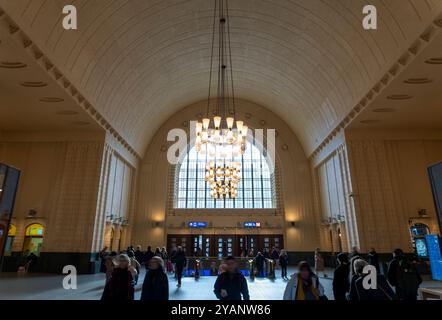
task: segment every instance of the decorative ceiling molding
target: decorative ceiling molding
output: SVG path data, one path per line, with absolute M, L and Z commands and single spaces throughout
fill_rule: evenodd
M 418 54 L 422 52 L 441 31 L 442 27 L 440 23 L 441 19 L 436 19 L 418 38 L 400 57 L 385 74 L 348 114 L 326 137 L 320 145 L 313 151 L 309 157 L 310 159 L 314 159 L 334 138 L 339 132 L 343 130 L 363 111 L 368 108 L 371 102 L 388 88 L 388 85 L 402 73 L 410 64 L 416 58 Z M 408 95 L 392 97 L 390 99 L 409 99 Z
M 116 139 L 130 154 L 138 159 L 142 158 L 105 118 L 105 117 L 96 110 L 92 105 L 74 86 L 61 71 L 58 70 L 48 57 L 44 55 L 40 49 L 30 39 L 12 20 L 0 7 L 0 21 L 9 31 L 11 38 L 21 45 L 25 51 L 30 55 L 41 68 L 45 72 L 75 101 L 77 105 L 87 112 L 96 122 Z M 31 82 L 23 82 L 22 86 L 43 86 L 43 83 Z M 77 125 L 86 125 L 86 122 L 78 122 Z

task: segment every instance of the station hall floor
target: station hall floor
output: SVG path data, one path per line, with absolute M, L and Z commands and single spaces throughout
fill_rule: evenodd
M 62 285 L 63 275 L 29 274 L 20 276 L 14 273 L 0 273 L 0 300 L 96 300 L 100 299 L 104 286 L 105 279 L 104 274 L 82 275 L 78 276 L 77 290 L 65 290 Z M 213 287 L 216 277 L 201 277 L 197 280 L 190 277 L 183 278 L 183 283 L 181 288 L 177 288 L 176 281 L 172 275 L 169 278 L 169 291 L 171 300 L 215 300 L 216 298 L 213 292 Z M 256 278 L 252 281 L 247 277 L 251 300 L 281 300 L 287 282 L 283 280 L 279 276 L 274 280 Z M 328 297 L 332 298 L 332 280 L 322 278 L 321 283 L 325 286 Z M 137 284 L 135 295 L 135 299 L 139 300 L 141 293 L 141 289 L 145 274 L 144 269 Z M 289 270 L 289 274 L 293 273 L 295 269 Z
M 105 279 L 104 274 L 82 275 L 78 276 L 77 290 L 65 290 L 62 285 L 63 275 L 32 274 L 22 275 L 21 276 L 14 273 L 0 273 L 0 300 L 96 300 L 100 299 L 104 286 Z M 177 288 L 173 276 L 169 276 L 170 294 L 170 300 L 215 300 L 216 298 L 213 292 L 213 287 L 216 277 L 202 277 L 197 280 L 189 277 L 183 278 L 183 284 L 181 288 Z M 278 273 L 278 277 L 274 280 L 264 279 L 259 279 L 251 280 L 247 278 L 251 300 L 281 300 L 286 285 L 286 281 L 281 279 Z M 320 281 L 324 286 L 326 294 L 329 299 L 333 299 L 332 286 L 332 279 L 321 277 Z M 136 287 L 135 299 L 138 300 L 141 294 L 141 288 L 144 277 L 144 269 Z M 441 287 L 442 283 L 434 281 L 424 281 L 422 287 Z M 289 274 L 294 272 L 296 268 L 290 268 Z M 328 270 L 327 275 L 332 276 L 332 270 Z

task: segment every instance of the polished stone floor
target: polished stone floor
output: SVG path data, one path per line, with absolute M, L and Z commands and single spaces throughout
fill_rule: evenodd
M 100 299 L 102 291 L 104 287 L 104 274 L 84 275 L 78 275 L 78 285 L 76 290 L 65 290 L 62 285 L 63 276 L 59 275 L 29 274 L 20 276 L 14 273 L 0 273 L 0 300 L 18 299 L 45 300 L 93 300 Z M 213 293 L 213 287 L 216 277 L 202 277 L 197 280 L 188 277 L 183 279 L 183 284 L 181 288 L 177 288 L 173 276 L 169 276 L 170 286 L 170 300 L 206 300 L 217 299 Z M 252 281 L 247 277 L 251 299 L 256 300 L 281 300 L 287 282 L 278 277 L 274 280 L 264 279 L 256 279 Z M 331 279 L 321 279 L 323 284 L 329 297 L 332 297 L 331 286 Z M 136 294 L 135 298 L 139 299 L 141 292 L 141 287 L 144 276 L 144 271 L 140 276 L 140 280 L 136 288 Z
M 86 275 L 78 275 L 78 288 L 75 290 L 64 290 L 62 284 L 63 276 L 57 275 L 31 274 L 20 276 L 14 273 L 0 273 L 0 300 L 95 300 L 100 299 L 102 291 L 104 287 L 104 274 Z M 216 299 L 213 293 L 213 285 L 216 277 L 202 277 L 196 281 L 194 278 L 184 278 L 182 288 L 176 288 L 176 281 L 170 275 L 170 300 L 207 300 Z M 252 281 L 247 277 L 251 299 L 256 300 L 281 300 L 287 282 L 278 276 L 276 280 L 263 279 L 256 279 Z M 326 294 L 330 299 L 333 299 L 332 288 L 332 279 L 321 277 L 321 282 L 325 288 Z M 442 287 L 442 283 L 434 281 L 425 281 L 422 286 L 425 287 Z M 141 287 L 144 276 L 144 271 L 140 276 L 139 284 L 136 287 L 136 299 L 139 299 L 141 292 Z M 290 269 L 289 274 L 296 270 Z M 332 275 L 331 269 L 327 274 Z

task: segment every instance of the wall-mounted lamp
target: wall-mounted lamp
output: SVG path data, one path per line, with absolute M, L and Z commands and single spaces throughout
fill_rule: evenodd
M 421 217 L 426 217 L 428 216 L 427 209 L 421 208 L 423 209 L 419 209 L 418 211 L 418 215 Z
M 336 216 L 338 217 L 336 217 L 339 222 L 345 222 L 345 216 L 340 214 L 338 215 Z
M 157 228 L 161 227 L 161 222 L 159 221 L 153 221 L 151 225 L 152 225 L 153 228 Z
M 295 228 L 296 226 L 296 225 L 295 221 L 290 221 L 290 227 Z

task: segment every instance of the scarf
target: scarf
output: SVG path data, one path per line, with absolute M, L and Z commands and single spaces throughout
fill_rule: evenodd
M 297 289 L 296 300 L 306 300 L 306 294 L 310 293 L 310 295 L 313 295 L 314 300 L 319 300 L 319 293 L 316 287 L 312 284 L 312 279 L 308 280 L 304 280 L 300 277 L 298 277 Z

